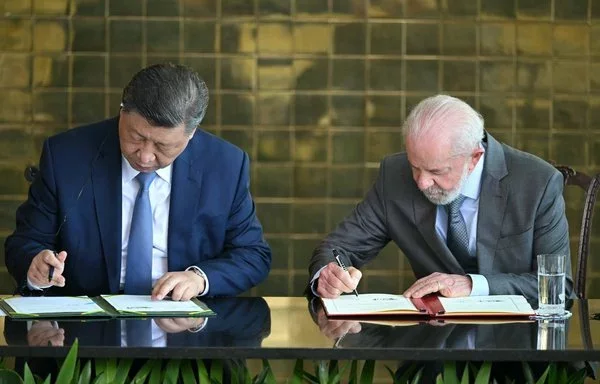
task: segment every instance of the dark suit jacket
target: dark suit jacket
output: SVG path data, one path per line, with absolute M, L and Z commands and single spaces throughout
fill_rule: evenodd
M 548 253 L 570 254 L 568 230 L 563 196 L 563 179 L 560 173 L 548 163 L 530 154 L 522 152 L 496 141 L 491 135 L 486 134 L 487 145 L 481 184 L 477 229 L 476 255 L 478 264 L 478 272 L 487 278 L 491 294 L 521 294 L 529 298 L 537 298 L 537 254 Z M 315 250 L 309 267 L 310 277 L 333 259 L 330 251 L 336 247 L 341 248 L 349 258 L 352 265 L 359 268 L 377 256 L 378 252 L 390 241 L 394 241 L 407 257 L 417 278 L 422 278 L 434 272 L 465 274 L 464 270 L 435 231 L 436 206 L 428 201 L 416 185 L 405 152 L 386 157 L 382 162 L 377 180 L 365 198 L 354 210 Z M 567 263 L 566 292 L 568 296 L 572 293 L 570 258 Z
M 30 188 L 28 199 L 17 211 L 17 230 L 5 241 L 5 254 L 8 271 L 22 287 L 26 282 L 26 274 L 32 259 L 43 249 L 68 251 L 64 274 L 67 283 L 64 288 L 52 287 L 46 293 L 52 295 L 98 295 L 118 292 L 121 267 L 121 155 L 118 136 L 118 117 L 61 133 L 45 141 L 40 162 L 40 171 Z M 249 158 L 243 151 L 229 143 L 198 129 L 184 151 L 173 163 L 168 232 L 168 271 L 181 271 L 192 265 L 200 267 L 207 275 L 210 285 L 209 295 L 236 295 L 256 285 L 266 277 L 270 269 L 271 251 L 264 239 L 262 231 L 249 190 Z

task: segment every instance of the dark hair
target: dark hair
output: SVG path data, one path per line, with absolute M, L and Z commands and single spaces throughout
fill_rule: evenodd
M 186 66 L 170 64 L 156 64 L 143 69 L 135 74 L 123 91 L 121 108 L 127 112 L 136 112 L 145 118 L 151 125 L 171 128 L 184 123 L 186 132 L 190 133 L 194 131 L 200 123 L 205 115 L 209 99 L 207 86 L 195 71 Z

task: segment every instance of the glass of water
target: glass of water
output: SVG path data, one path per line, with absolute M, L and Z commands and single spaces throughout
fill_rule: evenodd
M 537 349 L 540 350 L 560 350 L 565 349 L 566 345 L 566 324 L 569 320 L 549 318 L 547 319 L 542 319 L 538 320 Z
M 536 315 L 542 317 L 561 317 L 565 315 L 565 269 L 566 255 L 560 254 L 542 254 L 537 256 L 538 269 L 537 273 L 538 281 L 538 292 L 539 306 Z

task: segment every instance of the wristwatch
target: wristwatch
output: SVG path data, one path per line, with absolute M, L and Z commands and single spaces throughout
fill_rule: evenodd
M 206 280 L 206 276 L 198 267 L 194 266 L 191 266 L 187 268 L 186 271 L 192 271 L 197 275 L 201 277 L 205 280 Z

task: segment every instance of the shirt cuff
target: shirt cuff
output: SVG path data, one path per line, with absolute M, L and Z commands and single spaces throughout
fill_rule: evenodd
M 327 266 L 325 266 L 323 267 L 317 271 L 313 277 L 310 282 L 310 287 L 313 294 L 314 295 L 318 297 L 321 297 L 317 294 L 316 289 L 317 281 L 320 275 L 320 272 Z
M 489 284 L 487 280 L 483 275 L 475 274 L 468 274 L 472 281 L 472 290 L 469 296 L 489 296 Z
M 50 284 L 46 286 L 41 286 L 41 287 L 34 284 L 30 281 L 29 277 L 27 277 L 27 285 L 30 290 L 36 290 L 41 291 L 52 286 L 52 284 Z
M 188 329 L 188 332 L 192 333 L 196 333 L 199 332 L 205 328 L 207 324 L 209 319 L 206 317 L 202 318 L 204 319 L 203 323 L 200 326 Z
M 208 279 L 206 275 L 199 267 L 195 266 L 191 266 L 185 269 L 185 271 L 194 270 L 198 274 L 204 279 L 205 283 L 204 290 L 197 296 L 206 296 L 209 290 L 209 283 Z

